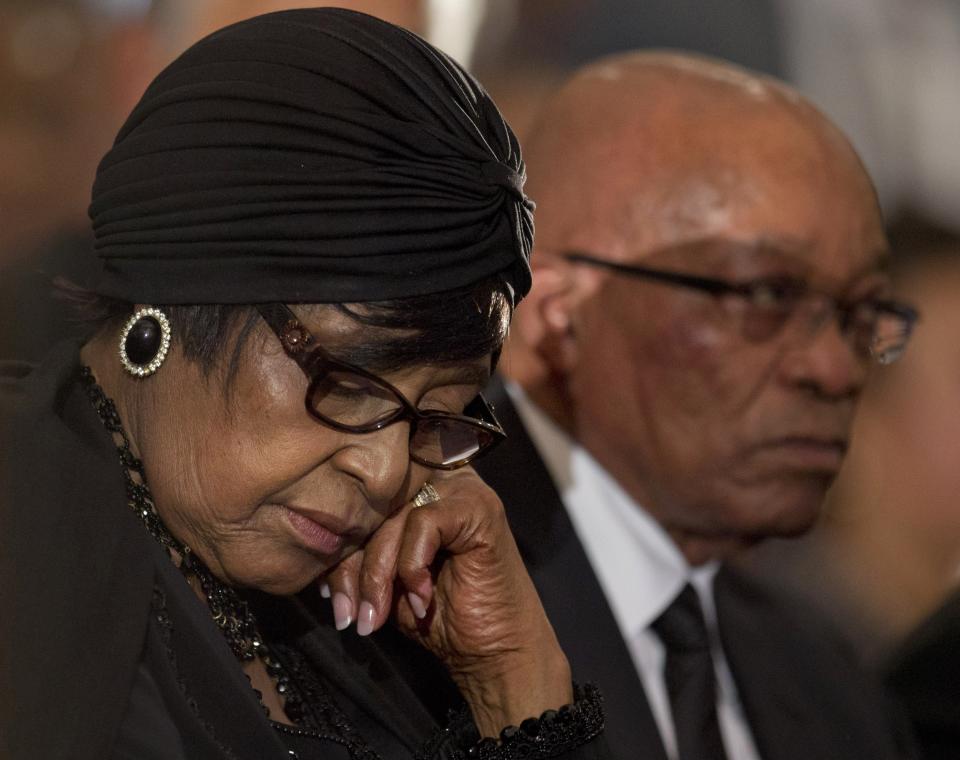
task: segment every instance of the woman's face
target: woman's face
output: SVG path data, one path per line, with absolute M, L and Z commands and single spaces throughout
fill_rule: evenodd
M 358 547 L 395 510 L 412 498 L 432 472 L 410 460 L 408 450 L 409 422 L 402 421 L 370 434 L 347 434 L 328 427 L 308 415 L 304 402 L 308 379 L 262 320 L 248 339 L 236 376 L 228 386 L 217 370 L 208 377 L 174 347 L 158 374 L 137 382 L 133 404 L 125 405 L 131 435 L 145 463 L 147 477 L 157 508 L 170 530 L 203 558 L 214 573 L 231 584 L 283 595 L 297 591 Z M 438 366 L 420 366 L 381 375 L 417 407 L 461 413 L 489 378 L 490 356 L 475 361 Z M 377 334 L 328 306 L 296 309 L 299 318 L 325 350 L 341 360 L 351 361 L 351 348 Z M 224 366 L 232 348 L 224 348 Z

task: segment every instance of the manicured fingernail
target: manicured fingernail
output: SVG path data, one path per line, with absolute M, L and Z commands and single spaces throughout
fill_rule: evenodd
M 358 613 L 357 628 L 357 634 L 360 636 L 366 636 L 372 633 L 375 615 L 375 611 L 372 605 L 368 602 L 364 601 L 360 605 Z
M 329 599 L 331 596 L 331 590 L 329 584 L 325 582 L 320 584 L 319 590 L 321 597 Z
M 351 623 L 353 606 L 350 598 L 341 592 L 338 592 L 333 595 L 332 602 L 335 621 L 335 626 L 337 630 L 345 630 Z
M 426 606 L 420 596 L 412 592 L 408 592 L 407 597 L 411 608 L 414 614 L 417 619 L 424 619 L 427 613 Z

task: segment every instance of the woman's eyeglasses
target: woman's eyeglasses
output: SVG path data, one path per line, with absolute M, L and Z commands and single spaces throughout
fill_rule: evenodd
M 410 424 L 409 451 L 411 460 L 428 467 L 449 470 L 464 466 L 507 437 L 488 404 L 479 393 L 460 415 L 438 410 L 420 411 L 392 384 L 360 367 L 333 358 L 321 347 L 288 307 L 282 304 L 257 305 L 258 311 L 279 339 L 285 351 L 302 369 L 309 381 L 305 402 L 308 413 L 317 420 L 335 429 L 354 434 L 370 433 L 406 419 Z
M 872 359 L 881 364 L 890 364 L 903 354 L 918 317 L 917 310 L 906 304 L 892 300 L 871 298 L 848 302 L 814 289 L 801 280 L 784 277 L 763 279 L 740 283 L 729 282 L 724 280 L 613 262 L 580 252 L 571 252 L 564 255 L 567 261 L 606 269 L 615 273 L 701 291 L 717 297 L 734 297 L 742 304 L 742 332 L 747 339 L 758 342 L 769 340 L 781 334 L 789 324 L 805 326 L 807 335 L 814 335 L 832 318 L 837 320 L 841 333 L 861 356 Z

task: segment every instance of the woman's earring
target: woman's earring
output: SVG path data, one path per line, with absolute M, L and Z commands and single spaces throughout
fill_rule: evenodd
M 134 377 L 143 377 L 153 374 L 162 364 L 168 353 L 171 337 L 171 330 L 168 318 L 161 310 L 154 307 L 144 307 L 135 312 L 126 323 L 120 338 L 119 355 L 125 370 Z

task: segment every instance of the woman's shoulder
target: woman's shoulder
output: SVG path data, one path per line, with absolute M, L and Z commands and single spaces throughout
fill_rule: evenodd
M 4 363 L 0 383 L 0 557 L 0 638 L 16 656 L 0 662 L 0 685 L 17 685 L 18 718 L 0 714 L 0 733 L 12 748 L 29 748 L 33 757 L 103 757 L 94 751 L 72 750 L 70 745 L 94 747 L 92 732 L 106 737 L 124 703 L 123 683 L 129 683 L 147 621 L 151 568 L 145 561 L 135 516 L 126 517 L 124 482 L 111 441 L 81 385 L 78 345 L 59 346 L 34 369 L 19 363 Z M 51 732 L 48 716 L 71 716 Z M 109 652 L 111 657 L 91 656 L 90 651 Z

